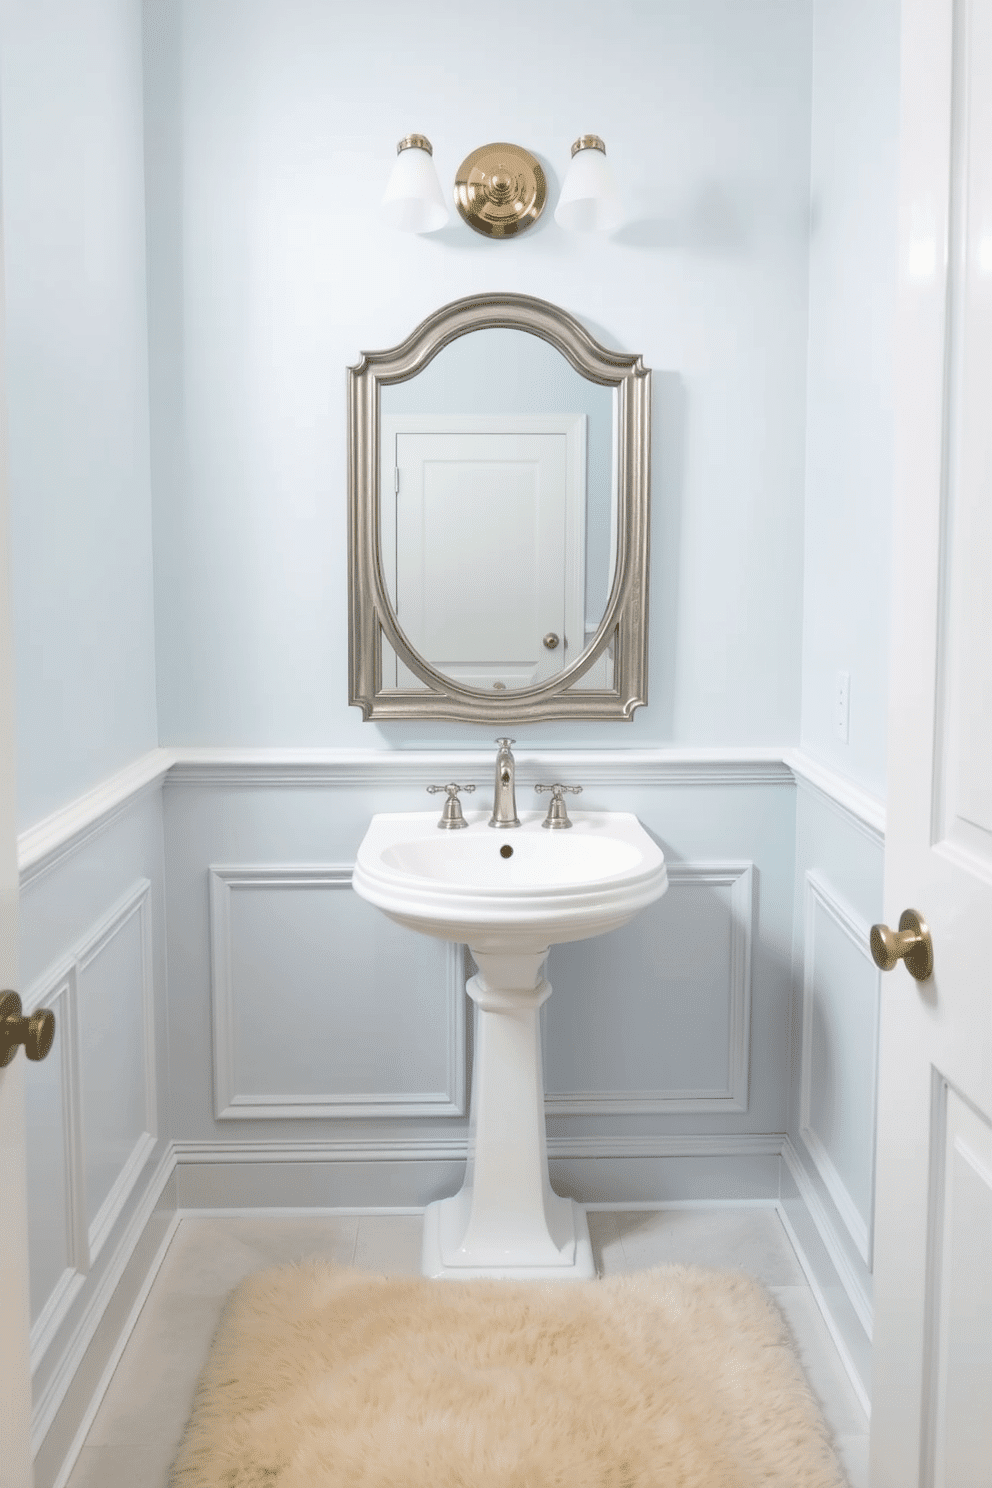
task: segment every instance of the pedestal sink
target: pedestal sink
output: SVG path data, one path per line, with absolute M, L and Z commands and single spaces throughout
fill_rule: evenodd
M 668 877 L 662 852 L 631 813 L 575 812 L 571 831 L 543 831 L 541 813 L 521 813 L 521 827 L 511 832 L 490 829 L 485 812 L 466 812 L 467 830 L 438 832 L 436 812 L 375 815 L 360 847 L 353 878 L 354 890 L 401 924 L 436 937 L 468 944 L 479 971 L 466 986 L 478 1010 L 468 1161 L 464 1184 L 456 1195 L 430 1204 L 425 1212 L 423 1272 L 438 1277 L 513 1277 L 521 1279 L 587 1279 L 596 1275 L 584 1210 L 551 1189 L 547 1165 L 539 1009 L 553 990 L 542 973 L 550 945 L 596 936 L 621 926 L 666 891 Z

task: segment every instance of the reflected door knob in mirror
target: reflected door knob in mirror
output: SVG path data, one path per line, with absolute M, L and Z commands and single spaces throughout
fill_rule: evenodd
M 555 632 L 548 632 L 543 638 L 543 643 L 546 648 L 553 651 L 560 643 L 560 638 Z
M 52 1047 L 55 1031 L 55 1016 L 50 1010 L 40 1009 L 28 1016 L 23 1016 L 21 998 L 16 992 L 6 991 L 0 994 L 0 1067 L 8 1065 L 13 1059 L 19 1045 L 23 1044 L 27 1058 L 33 1061 L 39 1061 L 45 1058 Z
M 931 934 L 923 917 L 914 909 L 907 909 L 901 914 L 898 931 L 894 931 L 884 924 L 872 925 L 870 935 L 870 951 L 875 964 L 884 971 L 892 970 L 899 960 L 903 959 L 910 974 L 918 981 L 926 981 L 933 973 L 933 950 Z

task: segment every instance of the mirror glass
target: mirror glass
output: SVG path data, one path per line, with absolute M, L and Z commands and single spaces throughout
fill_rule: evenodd
M 436 671 L 462 688 L 491 695 L 545 684 L 578 660 L 600 628 L 613 584 L 618 542 L 618 388 L 583 376 L 551 342 L 522 328 L 489 326 L 468 331 L 451 340 L 414 375 L 379 388 L 379 540 L 383 583 L 398 626 L 414 651 Z M 382 690 L 429 690 L 382 637 Z M 571 685 L 582 690 L 612 686 L 611 646 Z

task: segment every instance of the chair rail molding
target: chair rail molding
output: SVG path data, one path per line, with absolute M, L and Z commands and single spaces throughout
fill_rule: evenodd
M 811 791 L 829 803 L 850 823 L 876 844 L 884 843 L 886 827 L 886 808 L 885 801 L 803 751 L 789 748 L 782 752 L 783 763 L 790 769 L 799 788 Z
M 438 771 L 475 772 L 487 780 L 491 772 L 491 751 L 452 749 L 355 750 L 323 748 L 162 747 L 153 749 L 19 835 L 18 860 L 21 888 L 49 871 L 109 824 L 141 795 L 166 783 L 262 785 L 420 785 L 435 782 Z M 878 843 L 885 835 L 885 803 L 793 746 L 700 747 L 596 750 L 523 749 L 517 750 L 518 780 L 527 785 L 549 770 L 581 778 L 586 785 L 615 787 L 797 785 L 817 792 Z
M 57 867 L 66 856 L 80 848 L 94 836 L 104 830 L 123 812 L 129 809 L 139 797 L 159 786 L 174 763 L 173 751 L 159 747 L 138 757 L 118 772 L 19 834 L 17 847 L 19 876 L 21 888 Z

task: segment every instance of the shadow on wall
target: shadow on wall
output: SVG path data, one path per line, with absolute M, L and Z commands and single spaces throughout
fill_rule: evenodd
M 644 217 L 627 223 L 614 234 L 614 241 L 629 247 L 648 249 L 690 250 L 695 254 L 708 254 L 733 256 L 742 254 L 748 243 L 741 214 L 733 201 L 723 188 L 713 182 L 703 186 L 692 198 L 685 212 L 679 217 Z
M 649 704 L 655 738 L 674 738 L 679 599 L 680 553 L 682 521 L 687 400 L 684 379 L 675 372 L 654 370 L 652 377 L 652 425 L 650 539 L 651 551 L 649 601 L 651 616 L 649 632 Z

